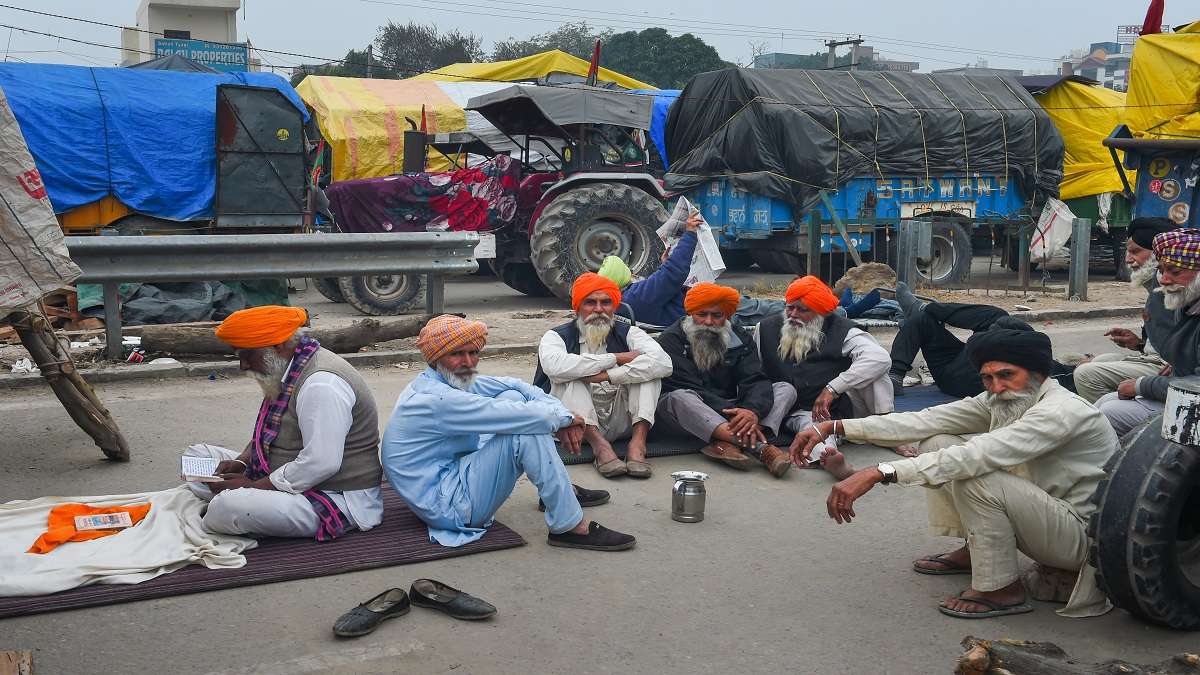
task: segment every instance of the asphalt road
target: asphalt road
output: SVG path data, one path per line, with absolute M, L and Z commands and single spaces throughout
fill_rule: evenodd
M 568 468 L 575 482 L 613 491 L 612 503 L 588 511 L 590 517 L 640 537 L 637 549 L 614 554 L 548 548 L 533 486 L 523 481 L 497 516 L 530 542 L 518 549 L 349 574 L 0 621 L 0 649 L 34 649 L 35 673 L 430 673 L 673 672 L 950 673 L 965 635 L 1053 641 L 1079 659 L 1152 662 L 1195 647 L 1196 636 L 1148 626 L 1119 611 L 1094 619 L 1061 619 L 1044 603 L 1032 614 L 973 623 L 938 614 L 935 603 L 965 587 L 965 577 L 923 577 L 909 571 L 912 558 L 953 548 L 955 541 L 926 535 L 921 490 L 881 486 L 861 500 L 856 522 L 838 527 L 825 514 L 824 503 L 832 480 L 821 471 L 794 470 L 779 481 L 762 471 L 739 474 L 694 455 L 653 460 L 655 475 L 650 481 L 602 480 L 589 465 Z M 0 500 L 59 495 L 113 494 L 159 489 L 175 484 L 180 451 L 197 440 L 238 448 L 247 439 L 260 393 L 250 379 L 236 377 L 102 385 L 100 393 L 121 424 L 134 452 L 132 463 L 108 464 L 45 389 L 1 392 Z M 462 623 L 419 608 L 360 640 L 335 640 L 329 628 L 342 612 L 390 587 L 404 587 L 418 577 L 433 577 L 487 599 L 501 609 L 494 621 Z M 670 520 L 671 471 L 686 468 L 709 470 L 707 517 L 697 525 Z M 1095 350 L 1108 321 L 1051 326 L 1058 350 Z M 381 410 L 387 411 L 416 370 L 390 367 L 365 372 Z M 528 376 L 532 359 L 485 359 L 484 372 Z M 852 448 L 848 454 L 855 464 L 877 462 L 894 455 L 878 449 Z

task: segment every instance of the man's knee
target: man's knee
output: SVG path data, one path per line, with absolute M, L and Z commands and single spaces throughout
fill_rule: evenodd
M 213 496 L 202 519 L 204 528 L 209 531 L 227 534 L 241 534 L 245 533 L 237 526 L 238 519 L 250 517 L 252 510 L 252 489 L 246 488 L 239 488 L 220 492 Z
M 702 398 L 694 390 L 678 389 L 667 393 L 662 396 L 659 403 L 659 408 L 673 414 L 678 412 L 686 406 L 692 405 L 703 402 Z
M 933 452 L 949 447 L 962 444 L 965 440 L 960 436 L 949 434 L 938 434 L 920 441 L 918 445 L 918 452 L 922 454 Z

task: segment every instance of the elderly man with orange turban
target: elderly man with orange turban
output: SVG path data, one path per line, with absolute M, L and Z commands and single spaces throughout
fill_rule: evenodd
M 700 450 L 703 454 L 738 469 L 746 470 L 761 461 L 774 476 L 780 477 L 791 467 L 791 461 L 783 451 L 768 442 L 779 433 L 784 416 L 792 409 L 796 399 L 795 388 L 784 382 L 773 385 L 763 372 L 762 363 L 749 334 L 730 320 L 738 307 L 740 296 L 736 289 L 702 282 L 691 288 L 685 296 L 686 315 L 664 331 L 660 337 L 660 345 L 671 358 L 673 371 L 663 384 L 663 394 L 657 411 L 659 426 L 663 431 L 688 434 L 707 444 Z
M 320 541 L 336 538 L 349 529 L 368 530 L 381 523 L 383 513 L 377 408 L 372 392 L 360 374 L 349 363 L 300 331 L 308 316 L 303 308 L 264 306 L 234 312 L 217 327 L 216 336 L 236 350 L 242 367 L 259 383 L 264 395 L 250 441 L 242 453 L 203 443 L 189 447 L 184 456 L 216 460 L 215 472 L 223 481 L 187 483 L 192 492 L 209 503 L 202 523 L 214 532 L 262 536 L 313 537 Z
M 786 289 L 784 310 L 763 320 L 755 335 L 765 374 L 775 383 L 788 383 L 796 390 L 797 406 L 784 422 L 792 433 L 809 427 L 814 419 L 820 421 L 889 413 L 894 409 L 893 389 L 888 376 L 890 361 L 889 353 L 868 334 L 854 325 L 852 321 L 834 312 L 838 305 L 838 299 L 823 281 L 812 275 L 795 279 Z M 840 454 L 834 451 L 822 458 L 822 465 L 836 476 L 842 477 L 846 466 Z
M 401 392 L 384 434 L 381 456 L 390 484 L 428 527 L 431 540 L 453 548 L 480 539 L 523 473 L 528 477 L 542 499 L 551 546 L 613 551 L 633 548 L 636 538 L 606 528 L 584 517 L 581 506 L 600 504 L 608 500 L 608 493 L 574 488 L 556 449 L 555 436 L 570 450 L 579 452 L 585 421 L 565 408 L 557 399 L 518 378 L 478 376 L 477 368 L 487 335 L 487 325 L 447 314 L 432 319 L 421 331 L 416 343 L 429 367 Z
M 534 384 L 562 401 L 568 409 L 585 420 L 584 440 L 592 447 L 596 470 L 606 478 L 627 475 L 637 478 L 650 478 L 652 471 L 646 460 L 646 440 L 654 420 L 662 379 L 671 373 L 671 360 L 656 341 L 639 328 L 615 319 L 615 311 L 623 295 L 615 282 L 599 274 L 588 272 L 577 278 L 572 287 L 572 306 L 576 315 L 574 319 L 545 333 L 540 342 Z M 617 456 L 611 441 L 630 438 L 625 462 Z

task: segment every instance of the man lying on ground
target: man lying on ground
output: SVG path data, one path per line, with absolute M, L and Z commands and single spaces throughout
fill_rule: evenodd
M 684 301 L 688 314 L 665 330 L 660 337 L 660 345 L 672 360 L 672 374 L 663 381 L 663 392 L 657 411 L 658 426 L 665 432 L 694 436 L 706 444 L 701 451 L 705 455 L 744 471 L 760 460 L 774 476 L 780 477 L 792 466 L 788 456 L 770 442 L 778 435 L 783 418 L 795 404 L 796 392 L 790 383 L 772 383 L 763 373 L 762 364 L 748 334 L 729 320 L 738 305 L 739 295 L 735 289 L 702 282 L 689 290 Z
M 662 378 L 671 373 L 671 360 L 655 340 L 638 327 L 614 320 L 614 313 L 623 296 L 614 282 L 590 271 L 577 278 L 572 287 L 572 305 L 576 315 L 574 319 L 545 333 L 540 342 L 534 384 L 561 401 L 569 411 L 585 420 L 584 440 L 592 447 L 596 470 L 606 478 L 627 474 L 637 478 L 650 478 L 652 471 L 646 460 L 646 440 L 654 419 Z M 611 441 L 629 438 L 626 462 L 617 457 Z
M 1095 583 L 1093 568 L 1086 566 L 1088 546 L 1085 523 L 1095 507 L 1089 500 L 1104 475 L 1103 466 L 1117 447 L 1117 437 L 1100 412 L 1047 376 L 1053 365 L 1050 338 L 1036 331 L 995 328 L 972 335 L 965 349 L 987 391 L 977 396 L 915 412 L 820 423 L 798 433 L 790 448 L 794 461 L 803 465 L 818 442 L 835 433 L 853 442 L 870 443 L 888 447 L 919 440 L 921 455 L 860 470 L 834 485 L 827 502 L 828 515 L 840 524 L 856 517 L 854 502 L 880 483 L 928 487 L 929 524 L 934 535 L 966 538 L 966 545 L 952 552 L 915 560 L 914 571 L 924 574 L 971 574 L 971 588 L 940 603 L 940 612 L 968 619 L 1031 612 L 1018 568 L 1018 551 L 1054 572 L 1078 576 L 1070 601 L 1060 613 L 1069 616 L 1091 616 L 1107 611 L 1108 605 Z
M 1140 336 L 1127 328 L 1115 327 L 1104 333 L 1118 346 L 1136 353 L 1130 354 L 1112 353 L 1098 355 L 1075 369 L 1073 378 L 1079 395 L 1087 401 L 1094 403 L 1103 396 L 1116 391 L 1121 382 L 1141 377 L 1158 375 L 1167 364 L 1158 351 L 1159 343 L 1167 337 L 1175 323 L 1174 312 L 1166 309 L 1163 303 L 1163 294 L 1154 292 L 1158 286 L 1157 277 L 1158 262 L 1153 253 L 1153 238 L 1158 234 L 1176 229 L 1177 225 L 1168 218 L 1136 218 L 1129 225 L 1125 260 L 1131 271 L 1130 284 L 1136 288 L 1143 287 L 1149 292 L 1143 312 L 1143 323 Z
M 1112 424 L 1118 435 L 1124 435 L 1143 422 L 1162 412 L 1171 379 L 1196 374 L 1200 356 L 1200 235 L 1200 229 L 1180 229 L 1156 235 L 1153 241 L 1154 253 L 1158 261 L 1159 288 L 1154 293 L 1161 293 L 1165 310 L 1174 314 L 1176 323 L 1168 334 L 1161 338 L 1160 353 L 1169 366 L 1171 375 L 1153 374 L 1122 381 L 1115 392 L 1102 397 L 1095 403 Z
M 237 350 L 241 370 L 249 372 L 262 388 L 264 396 L 250 443 L 242 453 L 206 444 L 192 445 L 184 455 L 220 460 L 216 471 L 226 479 L 215 483 L 188 482 L 192 492 L 209 503 L 202 522 L 207 530 L 228 534 L 293 537 L 314 537 L 319 541 L 334 539 L 350 529 L 369 530 L 382 521 L 381 469 L 378 457 L 379 441 L 376 405 L 371 390 L 353 366 L 300 331 L 308 317 L 304 309 L 279 306 L 263 306 L 234 312 L 216 328 L 216 336 Z
M 584 431 L 584 419 L 569 412 L 557 399 L 520 380 L 507 377 L 478 376 L 476 369 L 488 334 L 486 324 L 445 314 L 431 320 L 420 332 L 417 344 L 429 367 L 401 392 L 383 438 L 381 458 L 391 486 L 428 526 L 431 540 L 453 548 L 481 538 L 523 473 L 536 488 L 545 508 L 549 545 L 616 552 L 634 547 L 635 538 L 606 528 L 584 517 L 580 506 L 596 493 L 573 487 L 555 447 L 555 436 L 570 450 L 578 454 Z

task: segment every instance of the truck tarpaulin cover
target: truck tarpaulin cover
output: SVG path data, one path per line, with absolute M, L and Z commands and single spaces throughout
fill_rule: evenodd
M 0 81 L 39 169 L 55 211 L 60 213 L 101 199 L 110 194 L 135 211 L 166 219 L 183 220 L 212 217 L 216 180 L 216 87 L 222 83 L 277 88 L 301 111 L 306 109 L 287 81 L 271 73 L 235 73 L 211 74 L 8 62 L 0 64 Z
M 1135 44 L 1129 76 L 1126 123 L 1137 137 L 1172 139 L 1200 139 L 1200 22 L 1194 22 L 1172 33 L 1153 34 L 1140 37 Z
M 1015 180 L 1027 199 L 1036 191 L 1056 197 L 1062 175 L 1063 141 L 1043 109 L 1013 79 L 991 76 L 933 75 L 910 73 L 786 70 L 727 69 L 693 77 L 669 111 L 666 136 L 667 150 L 672 162 L 666 185 L 672 190 L 687 190 L 717 176 L 729 177 L 740 189 L 810 208 L 824 189 L 833 191 L 850 179 L 861 177 L 911 176 L 933 182 L 938 176 L 988 174 Z
M 1063 172 L 1059 198 L 1065 200 L 1111 192 L 1123 192 L 1123 185 L 1108 149 L 1101 142 L 1120 124 L 1125 108 L 1126 94 L 1098 86 L 1065 79 L 1035 97 L 1046 111 L 1062 136 L 1065 148 Z M 1134 172 L 1126 171 L 1130 183 L 1134 182 Z

